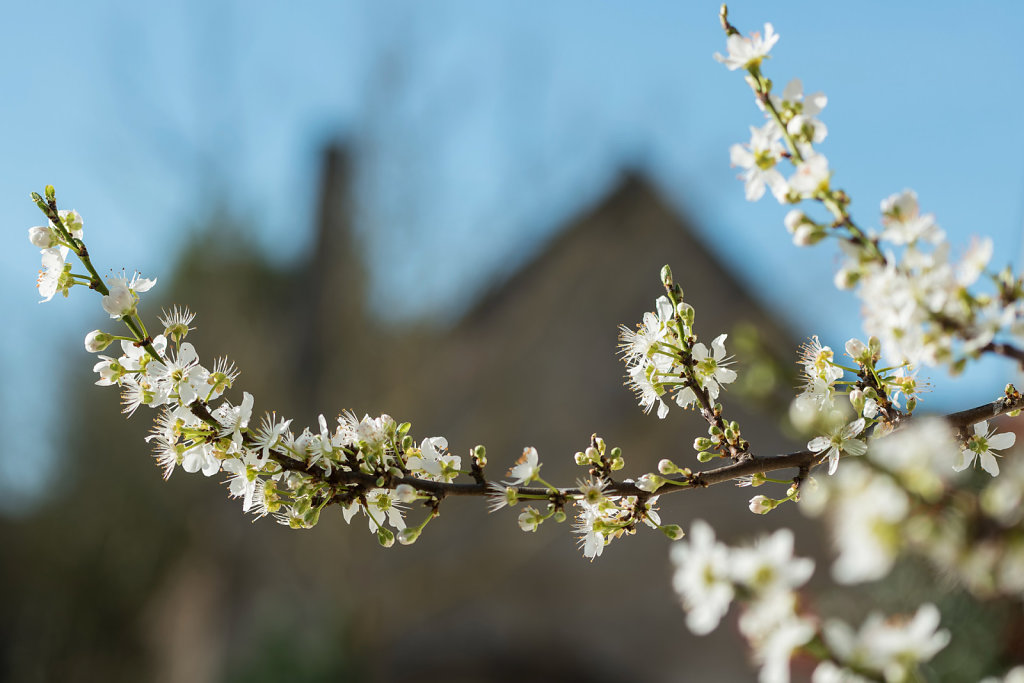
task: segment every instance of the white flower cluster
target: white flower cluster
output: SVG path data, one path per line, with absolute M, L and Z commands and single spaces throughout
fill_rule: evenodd
M 1001 335 L 1024 341 L 1024 286 L 1008 269 L 992 277 L 996 292 L 982 295 L 971 290 L 988 267 L 993 248 L 991 240 L 977 240 L 957 263 L 950 259 L 948 245 L 932 214 L 921 214 L 916 193 L 908 189 L 881 201 L 881 232 L 857 228 L 848 211 L 849 197 L 832 187 L 828 159 L 814 148 L 826 138 L 827 127 L 817 118 L 828 102 L 822 92 L 804 96 L 801 80 L 795 78 L 777 96 L 759 68 L 779 36 L 767 24 L 765 37 L 744 38 L 733 32 L 727 40 L 728 56 L 714 55 L 731 70 L 743 69 L 767 120 L 761 127 L 751 127 L 751 142 L 730 148 L 731 163 L 742 170 L 746 199 L 756 202 L 769 189 L 779 202 L 795 204 L 807 200 L 819 201 L 832 216 L 826 221 L 816 220 L 797 208 L 789 212 L 784 222 L 796 245 L 809 246 L 828 236 L 838 237 L 846 258 L 835 278 L 836 285 L 843 289 L 856 286 L 864 308 L 865 330 L 880 339 L 883 350 L 892 361 L 931 365 L 948 364 L 956 370 Z M 792 163 L 793 171 L 787 179 L 781 168 L 784 159 Z
M 67 262 L 68 253 L 74 246 L 62 234 L 52 220 L 45 226 L 29 227 L 28 234 L 30 242 L 35 246 L 40 248 L 42 268 L 37 281 L 37 287 L 41 297 L 41 303 L 49 301 L 59 291 L 66 297 L 75 280 L 70 272 L 71 264 Z M 61 210 L 58 214 L 63 225 L 72 238 L 81 239 L 83 235 L 83 220 L 75 210 Z
M 808 441 L 807 448 L 829 462 L 829 474 L 836 474 L 841 455 L 860 456 L 867 451 L 867 434 L 877 427 L 884 433 L 890 431 L 900 419 L 910 414 L 916 405 L 919 386 L 915 376 L 907 364 L 894 368 L 879 368 L 880 342 L 874 337 L 867 343 L 855 338 L 845 344 L 846 355 L 852 360 L 852 365 L 844 365 L 837 360 L 832 349 L 821 344 L 816 335 L 801 347 L 800 363 L 804 382 L 803 391 L 794 401 L 790 414 L 792 421 L 797 427 L 820 434 Z M 843 396 L 849 401 L 838 401 L 836 396 Z
M 1021 505 L 1024 486 L 1024 465 L 1016 458 L 1002 476 L 987 483 L 980 494 L 981 508 L 969 498 L 952 495 L 953 484 L 964 485 L 954 466 L 980 454 L 961 444 L 943 420 L 936 418 L 918 418 L 909 426 L 892 435 L 873 442 L 867 454 L 867 463 L 851 462 L 835 476 L 806 489 L 800 507 L 809 515 L 826 517 L 839 554 L 831 569 L 834 580 L 845 585 L 877 580 L 887 576 L 899 555 L 909 549 L 927 558 L 945 573 L 955 575 L 973 592 L 984 598 L 997 594 L 1024 597 L 1024 535 Z M 987 435 L 987 448 L 1008 447 L 1015 441 L 1013 433 L 994 434 L 983 421 L 975 431 Z M 978 528 L 1002 528 L 1001 533 L 975 537 Z M 985 456 L 994 460 L 994 454 L 989 450 Z
M 754 657 L 761 667 L 759 677 L 760 683 L 786 683 L 790 680 L 789 661 L 801 650 L 822 660 L 813 675 L 816 683 L 883 679 L 887 681 L 911 680 L 918 665 L 928 661 L 949 642 L 949 633 L 939 629 L 939 611 L 932 605 L 923 605 L 912 619 L 886 619 L 873 613 L 856 633 L 845 623 L 831 618 L 821 627 L 817 619 L 801 611 L 797 590 L 807 582 L 814 570 L 813 560 L 793 557 L 793 534 L 785 528 L 757 540 L 752 546 L 731 547 L 717 541 L 710 526 L 699 519 L 693 523 L 688 539 L 672 545 L 670 556 L 675 567 L 672 583 L 687 613 L 687 625 L 695 634 L 704 635 L 717 628 L 734 599 L 745 604 L 738 621 L 739 629 L 751 644 Z
M 627 367 L 627 383 L 636 395 L 642 409 L 648 413 L 656 404 L 658 417 L 664 419 L 670 410 L 663 397 L 675 391 L 674 401 L 679 407 L 686 408 L 698 402 L 698 392 L 705 402 L 717 400 L 722 386 L 734 382 L 738 374 L 728 366 L 731 362 L 724 345 L 727 335 L 722 333 L 712 341 L 710 350 L 703 342 L 698 342 L 693 329 L 694 308 L 682 300 L 682 292 L 671 284 L 671 274 L 667 266 L 662 270 L 662 278 L 670 292 L 670 296 L 660 296 L 655 303 L 655 311 L 644 314 L 642 321 L 634 331 L 625 326 L 620 326 L 620 353 Z
M 164 332 L 151 339 L 138 313 L 139 297 L 157 282 L 137 275 L 107 278 L 105 292 L 85 253 L 81 218 L 75 211 L 57 213 L 63 226 L 36 227 L 29 231 L 30 242 L 42 248 L 44 270 L 37 285 L 45 301 L 77 284 L 88 285 L 103 292 L 102 307 L 113 318 L 125 323 L 132 335 L 123 337 L 96 329 L 85 337 L 85 349 L 98 354 L 119 340 L 121 355 L 101 355 L 93 368 L 98 375 L 97 385 L 119 387 L 125 414 L 132 415 L 143 405 L 160 411 L 148 440 L 154 447 L 154 458 L 167 479 L 176 468 L 210 477 L 225 472 L 230 496 L 242 499 L 242 510 L 260 516 L 273 513 L 280 523 L 306 529 L 317 523 L 321 510 L 332 502 L 341 505 L 346 522 L 361 511 L 382 544 L 413 543 L 432 515 L 417 527 L 407 527 L 403 514 L 406 504 L 431 497 L 408 484 L 387 486 L 390 481 L 409 476 L 425 482 L 450 482 L 461 473 L 461 458 L 447 453 L 447 441 L 441 437 L 426 438 L 416 447 L 407 423 L 399 425 L 390 416 L 356 418 L 351 412 L 341 415 L 333 427 L 320 415 L 318 430 L 305 429 L 296 435 L 290 428 L 291 420 L 265 415 L 258 428 L 251 427 L 254 399 L 247 391 L 238 406 L 223 398 L 240 373 L 226 358 L 217 359 L 211 370 L 201 364 L 195 347 L 185 340 L 195 315 L 177 307 L 161 316 Z M 72 248 L 81 258 L 92 277 L 72 275 L 65 259 Z M 360 476 L 338 479 L 342 472 Z M 47 188 L 47 198 L 52 201 L 52 188 Z
M 608 449 L 604 440 L 595 434 L 588 449 L 575 453 L 575 463 L 588 469 L 592 476 L 577 481 L 577 492 L 568 497 L 577 507 L 577 517 L 573 527 L 575 533 L 579 535 L 579 545 L 585 557 L 592 560 L 601 555 L 605 547 L 615 539 L 635 533 L 639 523 L 658 530 L 673 540 L 681 538 L 683 533 L 679 525 L 662 523 L 656 508 L 659 496 L 625 495 L 612 494 L 608 490 L 611 473 L 625 467 L 620 448 Z M 519 528 L 527 532 L 536 531 L 542 523 L 550 519 L 560 522 L 567 519 L 563 508 L 567 496 L 539 476 L 541 464 L 535 448 L 525 448 L 523 454 L 509 472 L 512 480 L 501 484 L 491 483 L 489 494 L 491 511 L 516 504 L 523 499 L 548 500 L 545 512 L 528 505 L 518 517 Z M 636 485 L 641 491 L 652 492 L 668 480 L 658 477 L 659 481 L 656 485 L 651 482 L 655 475 L 646 475 Z M 535 482 L 542 483 L 546 491 L 523 493 L 519 487 Z
M 835 658 L 847 667 L 841 667 L 829 661 L 822 662 L 816 669 L 812 679 L 813 683 L 855 683 L 881 679 L 893 683 L 920 679 L 916 671 L 919 664 L 930 660 L 950 642 L 950 632 L 938 628 L 941 614 L 934 604 L 925 604 L 920 607 L 913 617 L 887 618 L 878 613 L 871 613 L 856 633 L 847 623 L 834 619 L 826 620 L 823 629 L 823 640 Z M 871 677 L 859 675 L 871 673 Z

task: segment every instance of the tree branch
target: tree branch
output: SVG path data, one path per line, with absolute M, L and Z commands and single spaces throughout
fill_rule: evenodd
M 675 483 L 662 486 L 655 494 L 641 489 L 631 482 L 611 483 L 604 492 L 610 495 L 648 497 L 707 487 L 750 475 L 791 468 L 805 468 L 809 470 L 817 466 L 820 455 L 807 449 L 789 453 L 764 456 L 749 455 L 747 459 L 718 468 L 667 479 Z M 388 477 L 360 472 L 335 470 L 326 480 L 334 485 L 350 487 L 354 485 L 368 490 L 381 485 L 381 479 L 389 487 L 405 484 L 442 499 L 448 496 L 478 496 L 495 495 L 494 482 L 480 481 L 473 483 L 450 483 L 427 480 L 409 476 L 399 477 Z M 966 427 L 1003 414 L 1024 408 L 1024 396 L 1014 391 L 992 402 L 944 416 L 945 420 L 955 428 Z M 536 486 L 513 487 L 519 496 L 547 498 L 555 496 L 563 497 L 581 495 L 580 489 L 575 487 L 552 489 Z M 300 462 L 273 450 L 272 457 L 283 469 L 317 474 L 315 469 L 308 469 Z M 903 424 L 910 424 L 913 420 L 906 420 Z

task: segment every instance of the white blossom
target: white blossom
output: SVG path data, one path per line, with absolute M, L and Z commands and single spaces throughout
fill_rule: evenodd
M 974 434 L 961 449 L 961 455 L 953 466 L 954 471 L 961 471 L 974 464 L 976 458 L 984 470 L 995 478 L 999 473 L 999 467 L 994 451 L 1006 449 L 1014 445 L 1016 435 L 1011 432 L 997 434 L 995 429 L 989 430 L 987 421 L 974 424 Z
M 723 64 L 730 70 L 745 69 L 759 65 L 780 37 L 775 33 L 771 23 L 766 23 L 764 27 L 764 37 L 757 32 L 752 33 L 751 37 L 744 37 L 738 34 L 730 35 L 727 39 L 727 45 L 728 55 L 724 56 L 718 53 L 714 55 L 715 60 Z

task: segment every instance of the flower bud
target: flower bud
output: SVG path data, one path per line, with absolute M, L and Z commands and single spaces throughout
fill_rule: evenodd
M 749 508 L 754 514 L 765 514 L 773 509 L 778 505 L 778 501 L 767 497 L 763 495 L 757 495 L 750 499 Z
M 478 465 L 482 467 L 487 465 L 486 448 L 482 445 L 476 445 L 473 450 L 473 457 Z
M 666 287 L 671 287 L 673 284 L 673 279 L 671 270 L 669 265 L 665 264 L 661 269 L 660 276 L 662 284 Z
M 396 497 L 400 502 L 408 504 L 414 502 L 417 497 L 417 492 L 415 488 L 408 484 L 401 484 L 396 487 L 395 492 Z
M 642 490 L 648 492 L 653 493 L 664 484 L 665 478 L 649 473 L 641 476 L 636 483 L 637 487 Z
M 692 328 L 695 316 L 695 311 L 692 305 L 682 301 L 677 304 L 676 311 L 687 327 Z
M 881 344 L 879 339 L 875 336 L 871 336 L 868 342 L 869 348 L 873 357 L 876 357 L 880 355 L 881 348 Z
M 620 470 L 624 468 L 624 460 L 621 456 L 617 458 L 613 458 L 611 462 L 611 468 L 614 472 Z
M 852 288 L 860 278 L 860 272 L 854 269 L 848 268 L 840 268 L 834 277 L 834 284 L 839 289 L 844 290 Z
M 668 459 L 661 459 L 658 464 L 658 471 L 662 474 L 667 475 L 675 473 L 679 471 L 677 465 Z
M 54 247 L 58 244 L 53 232 L 49 227 L 36 226 L 28 229 L 30 243 L 41 249 L 46 249 Z
M 693 447 L 695 451 L 701 451 L 709 449 L 712 445 L 712 441 L 706 437 L 697 437 L 694 442 Z
M 84 344 L 87 351 L 92 353 L 96 353 L 105 350 L 114 340 L 114 336 L 99 330 L 95 330 L 87 334 Z
M 398 542 L 403 545 L 410 545 L 414 543 L 420 535 L 420 530 L 412 527 L 407 527 L 398 532 L 397 537 Z
M 585 454 L 586 458 L 588 462 L 598 462 L 600 459 L 600 455 L 597 450 L 597 449 L 592 446 L 586 449 Z
M 702 463 L 706 463 L 710 461 L 714 456 L 713 452 L 706 451 L 702 451 L 697 454 L 698 461 Z
M 682 528 L 676 524 L 671 524 L 660 527 L 660 529 L 670 540 L 678 540 L 684 537 L 685 534 Z
M 856 338 L 852 338 L 846 342 L 845 349 L 848 355 L 859 362 L 866 362 L 870 353 L 867 344 Z
M 581 451 L 577 451 L 574 455 L 574 460 L 577 465 L 583 466 L 589 463 L 589 460 L 585 454 Z
M 532 532 L 536 530 L 542 521 L 539 511 L 529 505 L 518 517 L 518 523 L 521 529 L 525 532 Z
M 393 546 L 395 541 L 395 534 L 385 527 L 380 527 L 377 531 L 377 538 L 380 545 L 386 548 L 389 548 Z
M 808 219 L 804 212 L 798 209 L 791 209 L 786 215 L 784 219 L 784 224 L 787 230 L 791 235 L 794 234 L 799 226 L 808 222 Z
M 854 409 L 856 414 L 859 415 L 863 414 L 866 399 L 863 390 L 856 388 L 850 392 L 849 397 L 850 402 Z
M 751 475 L 751 487 L 759 487 L 767 482 L 767 478 L 764 473 L 758 472 Z
M 795 246 L 812 246 L 820 241 L 824 238 L 825 233 L 813 224 L 803 223 L 796 228 L 792 235 L 792 240 Z
M 135 302 L 133 294 L 127 285 L 121 282 L 118 282 L 110 286 L 108 295 L 103 296 L 102 301 L 102 308 L 113 318 L 123 317 L 133 312 L 135 307 Z
M 554 513 L 552 518 L 558 523 L 564 523 L 567 517 L 565 512 L 561 508 Z
M 46 185 L 44 189 L 44 193 L 47 201 L 50 202 L 55 202 L 55 189 L 53 185 Z

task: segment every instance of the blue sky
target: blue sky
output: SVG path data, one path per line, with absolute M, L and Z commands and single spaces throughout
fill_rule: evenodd
M 0 26 L 0 198 L 3 307 L 11 334 L 0 336 L 0 413 L 7 447 L 0 455 L 0 491 L 38 491 L 59 475 L 48 426 L 58 418 L 62 366 L 92 361 L 83 351 L 58 359 L 54 355 L 103 321 L 97 301 L 81 294 L 39 307 L 33 287 L 38 261 L 24 230 L 41 222 L 26 194 L 53 182 L 64 205 L 84 214 L 89 245 L 102 272 L 125 267 L 158 277 L 170 274 L 168 259 L 217 204 L 250 219 L 253 238 L 285 262 L 300 258 L 308 247 L 319 149 L 327 140 L 355 137 L 370 162 L 363 186 L 362 226 L 371 255 L 402 259 L 404 279 L 373 282 L 375 305 L 393 321 L 424 313 L 450 319 L 471 296 L 473 281 L 507 271 L 573 213 L 601 195 L 624 166 L 643 168 L 680 208 L 692 213 L 705 240 L 799 331 L 837 346 L 860 329 L 855 298 L 830 288 L 836 260 L 834 247 L 799 250 L 790 244 L 780 223 L 786 209 L 769 200 L 747 205 L 727 152 L 760 118 L 745 83 L 710 58 L 725 47 L 714 2 L 504 2 L 452 1 L 258 3 L 222 0 L 190 0 L 180 3 L 50 2 L 45 13 L 26 3 Z M 1017 3 L 749 2 L 732 3 L 731 19 L 747 34 L 771 20 L 782 37 L 765 69 L 780 87 L 798 75 L 808 91 L 825 90 L 830 137 L 820 149 L 830 158 L 836 184 L 850 192 L 858 221 L 875 226 L 879 200 L 906 187 L 914 188 L 957 246 L 976 234 L 993 236 L 998 264 L 1020 265 L 1024 219 L 1024 137 L 1019 124 L 1024 60 L 1005 29 L 1024 22 L 1024 6 Z M 928 406 L 953 408 L 986 400 L 1014 375 L 1006 365 L 986 364 L 955 385 L 940 383 Z M 414 301 L 397 296 L 411 282 L 420 294 Z M 11 509 L 21 498 L 0 495 Z

